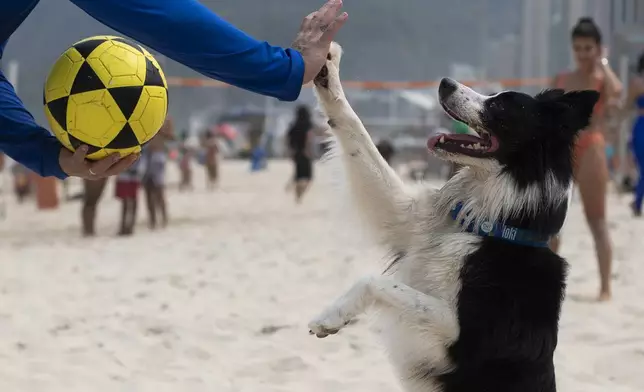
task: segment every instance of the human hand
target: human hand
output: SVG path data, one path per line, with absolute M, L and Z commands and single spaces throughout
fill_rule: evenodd
M 67 175 L 92 180 L 94 180 L 119 174 L 128 168 L 139 158 L 139 154 L 132 154 L 123 158 L 117 153 L 111 155 L 103 159 L 93 162 L 89 161 L 85 159 L 88 150 L 87 146 L 80 146 L 74 153 L 65 148 L 61 148 L 59 155 L 59 163 L 61 168 Z
M 602 68 L 606 66 L 609 66 L 608 58 L 609 54 L 609 51 L 607 46 L 602 46 L 601 51 L 597 60 L 598 65 Z
M 335 35 L 344 24 L 348 18 L 347 12 L 337 15 L 342 7 L 342 0 L 328 0 L 319 10 L 310 14 L 304 19 L 299 32 L 291 46 L 302 54 L 305 66 L 303 85 L 313 80 L 326 62 L 326 58 Z

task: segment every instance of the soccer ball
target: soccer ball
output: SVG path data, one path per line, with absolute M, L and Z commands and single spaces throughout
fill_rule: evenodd
M 72 151 L 84 144 L 89 147 L 87 158 L 93 160 L 100 159 L 117 152 L 122 156 L 140 152 L 142 146 L 156 135 L 166 119 L 168 100 L 166 79 L 158 63 L 148 51 L 134 42 L 116 36 L 94 36 L 76 43 L 59 57 L 46 80 L 44 90 L 45 113 L 53 133 L 64 146 Z

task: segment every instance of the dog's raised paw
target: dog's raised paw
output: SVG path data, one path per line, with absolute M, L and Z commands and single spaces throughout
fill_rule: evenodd
M 319 338 L 324 338 L 328 336 L 334 334 L 336 334 L 340 331 L 338 330 L 327 330 L 323 328 L 322 329 L 318 329 L 317 332 L 312 331 L 314 330 L 309 330 L 309 334 L 312 335 L 314 335 Z
M 315 335 L 319 338 L 323 338 L 329 335 L 337 334 L 339 331 L 351 322 L 351 320 L 344 320 L 339 314 L 339 312 L 331 312 L 327 311 L 312 321 L 308 324 L 309 330 L 309 334 Z
M 318 74 L 314 79 L 314 83 L 315 85 L 323 88 L 328 89 L 329 85 L 329 80 L 328 76 L 329 74 L 328 68 L 325 64 Z
M 331 61 L 335 66 L 339 68 L 339 66 L 343 51 L 341 46 L 335 42 L 332 42 L 329 52 L 327 56 L 327 60 Z

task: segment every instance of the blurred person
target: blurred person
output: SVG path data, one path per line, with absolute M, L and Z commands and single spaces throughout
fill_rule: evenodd
M 218 153 L 219 151 L 217 137 L 213 130 L 207 130 L 204 135 L 203 143 L 204 153 L 204 165 L 206 169 L 206 181 L 207 189 L 211 190 L 216 187 L 218 180 Z
M 168 117 L 161 128 L 157 135 L 152 138 L 149 143 L 145 146 L 142 157 L 144 166 L 143 185 L 146 197 L 146 202 L 148 211 L 149 227 L 154 230 L 157 226 L 157 212 L 160 216 L 162 228 L 166 226 L 168 221 L 167 210 L 167 205 L 165 195 L 165 185 L 166 165 L 168 158 L 166 147 L 166 142 L 174 139 L 174 131 L 172 121 L 170 117 Z
M 140 160 L 131 165 L 128 169 L 116 176 L 115 197 L 121 200 L 122 206 L 120 229 L 117 235 L 124 236 L 133 235 L 136 220 L 138 201 L 138 192 L 140 187 L 142 175 L 142 164 Z
M 194 190 L 193 183 L 193 178 L 192 163 L 197 154 L 198 145 L 195 141 L 194 136 L 188 136 L 186 133 L 181 143 L 181 154 L 179 162 L 180 176 L 179 191 Z
M 634 201 L 631 206 L 635 216 L 640 217 L 642 214 L 642 205 L 644 198 L 644 53 L 640 55 L 637 66 L 637 75 L 631 79 L 628 87 L 627 96 L 624 106 L 624 112 L 631 112 L 628 109 L 636 108 L 637 110 L 630 143 L 631 148 L 635 158 L 638 170 L 639 179 L 635 188 L 635 196 Z
M 382 139 L 377 143 L 376 147 L 379 152 L 381 155 L 390 166 L 391 164 L 391 160 L 395 153 L 395 150 L 393 144 L 387 139 Z
M 312 145 L 313 141 L 312 132 L 314 126 L 310 110 L 307 106 L 301 105 L 296 108 L 295 118 L 289 129 L 287 136 L 288 149 L 294 165 L 294 174 L 292 183 L 295 189 L 295 197 L 297 204 L 301 203 L 302 198 L 309 187 L 313 174 L 312 159 L 313 149 Z
M 16 196 L 18 203 L 22 203 L 27 197 L 31 192 L 31 183 L 29 173 L 29 169 L 17 162 L 14 162 L 11 169 L 13 178 L 14 192 Z
M 601 93 L 600 99 L 596 105 L 590 127 L 580 133 L 574 152 L 574 175 L 576 184 L 580 192 L 586 219 L 594 239 L 600 274 L 600 286 L 599 301 L 611 300 L 611 287 L 612 249 L 606 218 L 606 201 L 609 176 L 604 133 L 608 123 L 607 108 L 616 107 L 622 90 L 622 84 L 611 68 L 605 56 L 605 52 L 602 46 L 602 36 L 598 27 L 591 18 L 581 18 L 571 32 L 571 37 L 576 65 L 576 69 L 558 74 L 553 80 L 552 87 L 568 91 L 575 90 L 595 90 Z M 551 243 L 552 250 L 558 252 L 560 244 L 560 237 L 556 236 Z
M 303 85 L 311 81 L 323 67 L 332 39 L 349 17 L 346 13 L 338 14 L 342 6 L 342 0 L 331 0 L 305 18 L 291 48 L 286 49 L 256 40 L 222 19 L 196 0 L 175 1 L 171 0 L 69 0 L 90 15 L 107 26 L 148 46 L 162 54 L 207 76 L 253 92 L 287 101 L 296 101 Z M 87 146 L 81 146 L 73 153 L 62 146 L 59 141 L 44 128 L 38 125 L 24 106 L 8 79 L 0 71 L 0 150 L 43 177 L 54 176 L 63 179 L 69 176 L 96 179 L 118 174 L 123 171 L 139 157 L 135 154 L 122 158 L 118 153 L 96 162 L 86 161 Z M 0 60 L 9 38 L 35 8 L 40 0 L 8 0 L 0 2 Z

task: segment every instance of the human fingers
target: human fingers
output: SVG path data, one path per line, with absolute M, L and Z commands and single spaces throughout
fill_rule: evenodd
M 342 27 L 348 19 L 348 14 L 345 12 L 340 15 L 335 18 L 335 19 L 328 27 L 324 32 L 321 39 L 322 42 L 330 44 L 334 39 L 334 38 L 337 33 Z
M 97 161 L 90 164 L 88 169 L 90 176 L 98 178 L 106 176 L 106 172 L 110 169 L 110 167 L 116 164 L 121 158 L 119 153 L 114 153 L 105 158 Z
M 315 15 L 314 19 L 323 29 L 331 24 L 336 18 L 343 4 L 342 0 L 328 0 L 320 9 Z
M 85 166 L 85 160 L 89 147 L 86 145 L 80 145 L 74 152 L 72 156 L 72 162 L 74 166 L 81 167 Z
M 119 160 L 116 164 L 112 165 L 104 174 L 105 177 L 116 175 L 126 170 L 134 163 L 140 158 L 140 154 L 131 154 L 124 158 Z
M 317 13 L 318 12 L 313 12 L 309 14 L 303 19 L 300 29 L 300 31 L 304 31 L 304 30 L 308 29 L 311 23 L 315 17 Z

